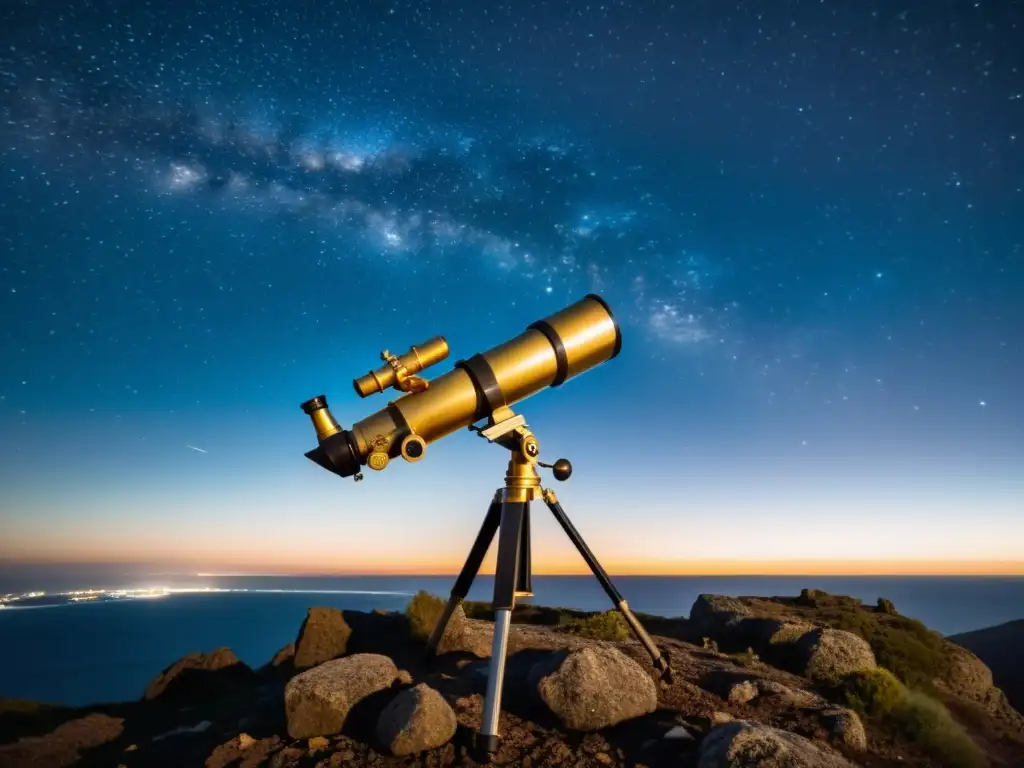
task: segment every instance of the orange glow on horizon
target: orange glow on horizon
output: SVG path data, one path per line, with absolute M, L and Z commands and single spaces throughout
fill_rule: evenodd
M 763 560 L 693 559 L 679 562 L 650 560 L 634 562 L 609 559 L 601 564 L 614 576 L 1024 576 L 1024 561 L 998 560 L 829 560 L 799 559 Z M 322 557 L 299 561 L 292 553 L 280 558 L 253 558 L 250 553 L 240 553 L 236 558 L 195 556 L 191 558 L 160 556 L 144 560 L 138 558 L 59 556 L 14 557 L 0 554 L 0 565 L 124 565 L 179 568 L 183 572 L 206 575 L 319 576 L 455 576 L 463 565 L 461 561 L 395 558 L 392 562 L 381 562 L 381 558 L 350 560 L 345 567 L 338 567 L 337 559 L 326 563 Z M 582 561 L 568 562 L 534 559 L 533 575 L 589 575 L 590 571 Z M 489 575 L 494 573 L 494 559 L 492 554 L 485 562 L 480 574 Z

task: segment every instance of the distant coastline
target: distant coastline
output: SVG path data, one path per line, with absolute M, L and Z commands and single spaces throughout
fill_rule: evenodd
M 946 635 L 979 630 L 1024 617 L 1024 577 L 984 575 L 840 576 L 789 575 L 785 576 L 717 576 L 613 575 L 613 579 L 634 609 L 669 617 L 682 617 L 698 592 L 710 592 L 733 595 L 770 596 L 797 592 L 805 586 L 854 595 L 869 603 L 880 597 L 894 600 L 910 614 Z M 179 575 L 165 574 L 148 578 L 126 578 L 120 583 L 90 583 L 68 586 L 33 583 L 31 589 L 12 590 L 0 581 L 0 609 L 37 609 L 76 605 L 155 601 L 188 595 L 229 595 L 234 594 L 293 595 L 309 603 L 343 601 L 354 597 L 392 604 L 405 601 L 421 589 L 446 596 L 455 580 L 455 574 L 321 576 L 253 574 L 205 571 Z M 609 602 L 592 575 L 535 574 L 537 601 L 580 610 L 604 610 Z M 478 575 L 470 599 L 487 601 L 493 574 Z

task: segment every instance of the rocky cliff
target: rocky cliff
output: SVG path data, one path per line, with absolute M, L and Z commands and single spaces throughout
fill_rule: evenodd
M 1024 766 L 1024 720 L 993 685 L 990 671 L 976 656 L 899 614 L 890 602 L 864 607 L 854 600 L 806 590 L 800 597 L 770 599 L 701 595 L 687 619 L 642 618 L 675 669 L 671 685 L 657 685 L 646 651 L 628 636 L 617 614 L 593 615 L 524 606 L 516 612 L 510 643 L 499 749 L 491 763 L 510 766 L 692 766 L 696 768 L 848 768 L 852 766 Z M 273 766 L 477 766 L 471 738 L 480 725 L 492 627 L 486 606 L 470 604 L 456 614 L 434 658 L 423 658 L 423 639 L 440 609 L 440 600 L 420 594 L 404 614 L 311 608 L 294 641 L 260 669 L 250 669 L 225 648 L 185 656 L 159 673 L 138 700 L 77 711 L 9 701 L 0 711 L 0 766 Z
M 967 649 L 977 656 L 991 669 L 994 683 L 1004 690 L 1009 701 L 1017 710 L 1024 711 L 1024 618 L 996 626 L 951 636 L 949 640 Z

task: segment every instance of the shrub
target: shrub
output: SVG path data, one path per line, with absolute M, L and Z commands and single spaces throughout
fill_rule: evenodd
M 903 739 L 909 742 L 947 768 L 979 768 L 986 764 L 983 755 L 961 726 L 953 718 L 944 705 L 921 692 L 908 690 L 894 675 L 884 668 L 849 673 L 842 681 L 841 692 L 849 707 L 869 717 L 876 723 L 893 731 Z
M 429 638 L 437 622 L 444 611 L 445 603 L 442 599 L 425 591 L 421 590 L 411 599 L 406 609 L 406 614 L 412 635 L 416 638 L 425 641 Z
M 843 697 L 849 707 L 864 715 L 876 717 L 887 715 L 898 707 L 907 690 L 892 673 L 882 667 L 850 673 L 845 676 L 841 684 Z
M 549 626 L 557 626 L 563 624 L 569 618 L 585 618 L 588 614 L 584 611 L 555 607 L 538 606 L 527 602 L 517 603 L 513 609 L 511 617 L 512 623 Z M 463 606 L 464 612 L 468 618 L 493 621 L 496 616 L 490 602 L 472 601 L 464 601 Z
M 907 691 L 900 705 L 892 713 L 891 717 L 899 732 L 947 768 L 976 768 L 986 765 L 987 761 L 977 746 L 970 738 L 960 724 L 956 722 L 943 704 L 920 692 Z
M 622 615 L 616 609 L 582 618 L 571 618 L 558 628 L 559 631 L 593 639 L 616 641 L 627 639 L 630 634 L 630 628 Z

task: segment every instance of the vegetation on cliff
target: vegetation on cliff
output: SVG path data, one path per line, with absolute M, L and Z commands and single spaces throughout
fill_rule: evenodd
M 838 692 L 847 705 L 876 724 L 896 732 L 904 739 L 914 744 L 940 764 L 949 768 L 981 768 L 987 764 L 983 753 L 943 704 L 923 692 L 908 689 L 890 671 L 880 668 L 849 673 L 843 681 Z

